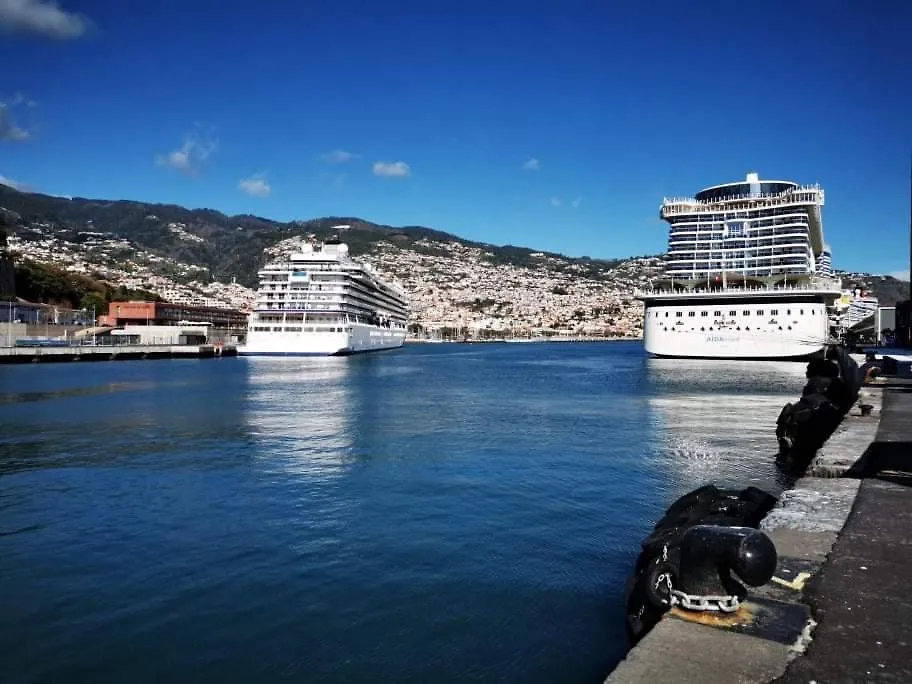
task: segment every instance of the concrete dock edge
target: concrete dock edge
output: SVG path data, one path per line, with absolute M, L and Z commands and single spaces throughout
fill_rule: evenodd
M 236 345 L 209 344 L 197 345 L 168 345 L 102 345 L 38 347 L 0 347 L 0 364 L 15 364 L 61 362 L 163 359 L 197 358 L 202 359 L 238 356 Z
M 883 387 L 864 386 L 858 401 L 792 488 L 782 493 L 776 506 L 760 525 L 777 547 L 778 562 L 773 581 L 761 587 L 749 589 L 747 600 L 734 616 L 689 614 L 674 607 L 628 654 L 605 680 L 606 684 L 625 684 L 637 682 L 697 682 L 701 684 L 764 683 L 783 677 L 790 663 L 803 654 L 813 639 L 817 625 L 805 589 L 825 565 L 855 505 L 862 480 L 853 476 L 861 467 L 877 437 L 883 411 Z M 869 415 L 863 415 L 859 407 L 865 403 L 873 407 Z

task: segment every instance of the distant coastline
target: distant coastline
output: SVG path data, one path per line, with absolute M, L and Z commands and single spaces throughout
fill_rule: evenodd
M 629 337 L 605 337 L 583 336 L 579 337 L 561 336 L 550 336 L 552 337 L 517 338 L 477 339 L 455 340 L 412 338 L 407 338 L 404 344 L 437 344 L 441 343 L 452 344 L 509 344 L 526 343 L 567 343 L 571 342 L 579 343 L 614 342 L 642 342 L 643 336 Z

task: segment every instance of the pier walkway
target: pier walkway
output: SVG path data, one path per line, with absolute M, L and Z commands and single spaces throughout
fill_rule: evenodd
M 237 356 L 237 347 L 232 345 L 203 344 L 205 345 L 105 345 L 28 347 L 0 347 L 0 364 L 19 363 L 39 363 L 70 361 L 90 361 L 148 359 L 198 358 L 212 358 L 226 356 Z
M 909 592 L 909 570 L 912 566 L 912 392 L 911 388 L 886 390 L 882 415 L 876 438 L 854 474 L 863 477 L 853 509 L 826 563 L 806 591 L 805 598 L 819 623 L 806 654 L 791 663 L 784 676 L 776 681 L 785 684 L 804 684 L 812 679 L 821 682 L 912 682 L 912 597 Z
M 732 616 L 693 614 L 673 608 L 615 669 L 605 682 L 615 684 L 653 681 L 698 682 L 702 684 L 761 683 L 912 682 L 912 600 L 907 589 L 909 569 L 912 565 L 912 387 L 900 380 L 883 387 L 864 386 L 860 403 L 872 404 L 874 412 L 864 416 L 857 405 L 818 453 L 805 474 L 780 500 L 760 526 L 776 544 L 779 559 L 773 583 L 749 590 L 748 601 Z

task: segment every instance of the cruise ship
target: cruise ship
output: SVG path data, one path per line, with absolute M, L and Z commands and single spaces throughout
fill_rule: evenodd
M 879 300 L 874 296 L 857 289 L 847 294 L 848 302 L 843 311 L 839 321 L 839 326 L 844 330 L 848 330 L 875 314 L 879 306 Z M 846 298 L 846 292 L 842 297 Z
M 824 241 L 821 212 L 825 192 L 818 186 L 801 186 L 791 181 L 761 180 L 756 173 L 748 173 L 745 180 L 709 187 L 688 198 L 665 198 L 659 216 L 671 225 L 664 277 L 635 295 L 645 303 L 644 340 L 647 353 L 657 357 L 752 359 L 803 359 L 820 354 L 830 340 L 829 315 L 834 300 L 841 295 L 841 281 L 833 277 L 830 248 Z
M 259 285 L 253 310 L 248 319 L 246 341 L 238 350 L 241 355 L 250 356 L 343 355 L 401 347 L 405 340 L 408 305 L 405 294 L 399 286 L 384 279 L 368 265 L 351 259 L 347 244 L 335 240 L 303 244 L 300 252 L 268 264 L 258 272 Z

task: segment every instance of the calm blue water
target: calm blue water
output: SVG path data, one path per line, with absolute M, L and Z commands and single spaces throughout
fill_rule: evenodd
M 3 682 L 422 682 L 433 681 L 600 682 L 626 651 L 621 594 L 640 542 L 660 512 L 678 495 L 708 481 L 778 490 L 773 425 L 781 405 L 801 392 L 802 364 L 648 361 L 637 343 L 603 344 L 425 345 L 360 357 L 317 359 L 240 359 L 59 364 L 0 367 L 0 647 Z

